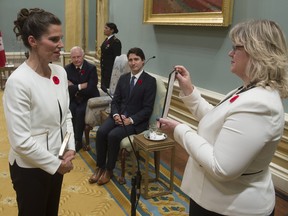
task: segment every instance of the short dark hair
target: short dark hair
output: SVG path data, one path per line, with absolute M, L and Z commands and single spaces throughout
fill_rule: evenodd
M 135 48 L 131 48 L 128 52 L 127 55 L 128 59 L 130 54 L 134 54 L 140 57 L 142 60 L 143 62 L 145 59 L 145 55 L 142 49 L 137 47 L 133 47 Z
M 119 32 L 117 27 L 115 23 L 107 22 L 106 25 L 107 26 L 114 31 L 112 32 L 116 34 Z
M 25 46 L 29 49 L 31 48 L 27 38 L 31 35 L 36 39 L 40 39 L 43 34 L 47 32 L 50 25 L 52 24 L 57 25 L 61 25 L 61 23 L 60 19 L 53 14 L 42 9 L 38 8 L 34 8 L 30 9 L 23 8 L 17 13 L 17 18 L 14 22 L 14 26 L 13 30 L 17 37 L 21 36 L 21 38 Z

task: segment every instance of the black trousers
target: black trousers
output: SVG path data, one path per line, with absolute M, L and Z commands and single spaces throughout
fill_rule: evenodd
M 111 70 L 101 70 L 101 87 L 104 86 L 107 88 L 109 88 L 110 84 L 111 77 L 112 73 L 112 67 Z
M 9 165 L 11 178 L 13 185 L 13 187 L 16 192 L 18 208 L 18 216 L 57 216 L 58 214 L 59 205 L 63 175 L 56 173 L 52 175 L 38 168 L 23 168 L 19 167 L 15 161 L 13 165 Z
M 103 169 L 107 169 L 112 171 L 115 167 L 120 147 L 120 143 L 123 138 L 127 136 L 125 129 L 123 126 L 116 125 L 113 118 L 109 116 L 105 121 L 99 128 L 97 132 L 96 138 L 96 142 L 97 166 Z M 129 135 L 135 134 L 136 133 L 135 129 L 133 125 L 127 125 L 126 128 Z
M 194 200 L 190 199 L 189 216 L 225 216 L 214 212 L 212 212 L 210 211 L 205 209 L 196 203 Z M 274 216 L 274 209 L 273 212 L 268 216 Z
M 74 132 L 75 139 L 76 143 L 78 142 L 82 143 L 83 132 L 85 127 L 85 115 L 86 111 L 87 101 L 82 101 L 81 103 L 77 103 L 79 102 L 73 100 L 73 101 L 70 102 L 70 106 L 69 107 L 72 114 L 72 120 Z

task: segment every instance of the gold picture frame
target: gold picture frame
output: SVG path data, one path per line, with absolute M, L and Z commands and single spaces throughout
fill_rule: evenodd
M 195 0 L 191 1 L 179 0 L 175 1 L 159 0 L 144 0 L 144 12 L 143 21 L 145 24 L 164 25 L 179 25 L 202 26 L 229 26 L 232 21 L 232 16 L 233 6 L 234 0 Z

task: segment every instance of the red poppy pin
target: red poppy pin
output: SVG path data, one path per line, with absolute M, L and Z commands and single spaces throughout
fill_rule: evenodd
M 137 81 L 138 85 L 142 85 L 142 80 L 139 80 Z
M 59 78 L 57 76 L 53 76 L 52 79 L 55 84 L 58 85 L 60 82 Z
M 230 99 L 230 103 L 233 103 L 239 96 L 240 95 L 236 95 L 234 96 Z
M 84 75 L 85 74 L 85 70 L 83 68 L 80 73 L 82 74 L 80 75 Z

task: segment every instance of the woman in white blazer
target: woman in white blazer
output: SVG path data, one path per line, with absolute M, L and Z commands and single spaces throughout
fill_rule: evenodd
M 67 76 L 63 67 L 48 63 L 59 60 L 60 51 L 63 46 L 62 37 L 61 21 L 54 15 L 41 9 L 21 9 L 14 23 L 14 31 L 16 36 L 20 36 L 24 44 L 29 50 L 29 58 L 15 70 L 7 81 L 4 92 L 3 101 L 9 140 L 11 146 L 9 156 L 10 173 L 13 185 L 16 192 L 19 215 L 40 216 L 48 215 L 57 216 L 61 190 L 63 175 L 73 169 L 72 161 L 75 156 L 75 146 L 74 139 L 70 139 L 68 143 L 67 150 L 62 159 L 59 159 L 58 154 L 64 136 L 67 131 L 72 133 L 73 138 L 73 129 L 69 107 L 69 98 Z
M 178 82 L 181 89 L 180 96 L 185 104 L 199 121 L 197 132 L 184 124 L 168 119 L 160 119 L 161 129 L 174 134 L 174 139 L 188 152 L 189 156 L 182 182 L 181 188 L 190 198 L 190 215 L 205 216 L 213 215 L 246 216 L 257 215 L 261 216 L 274 215 L 275 197 L 274 187 L 269 169 L 269 165 L 282 135 L 284 126 L 284 112 L 282 99 L 288 97 L 287 54 L 287 48 L 284 35 L 280 28 L 275 22 L 266 20 L 256 20 L 238 24 L 230 32 L 233 48 L 229 53 L 231 60 L 231 71 L 243 81 L 243 86 L 230 92 L 218 105 L 213 106 L 203 99 L 200 93 L 191 81 L 189 73 L 183 66 L 175 66 Z

